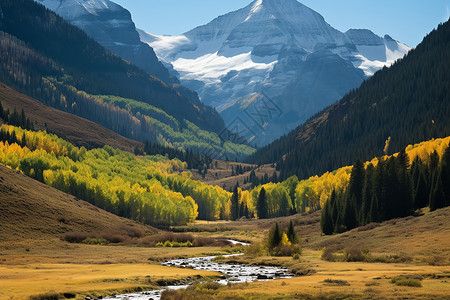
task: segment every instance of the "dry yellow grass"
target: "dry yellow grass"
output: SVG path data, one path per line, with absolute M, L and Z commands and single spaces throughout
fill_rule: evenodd
M 174 258 L 207 255 L 213 253 L 220 253 L 221 249 L 216 247 L 194 248 L 148 248 L 124 246 L 107 246 L 76 244 L 70 244 L 57 239 L 47 240 L 26 240 L 15 242 L 0 242 L 0 299 L 14 298 L 19 299 L 47 293 L 62 293 L 69 292 L 84 295 L 101 295 L 111 291 L 122 292 L 140 287 L 147 289 L 155 288 L 154 282 L 160 279 L 178 279 L 196 276 L 214 276 L 218 273 L 164 267 L 159 265 L 159 261 Z
M 226 236 L 239 240 L 259 242 L 265 238 L 269 229 L 277 222 L 283 228 L 287 228 L 291 219 L 295 225 L 295 228 L 302 241 L 303 249 L 321 250 L 325 247 L 333 247 L 337 250 L 352 247 L 367 248 L 372 254 L 385 255 L 404 255 L 412 257 L 415 263 L 432 263 L 437 260 L 441 264 L 450 264 L 450 211 L 450 207 L 431 212 L 427 208 L 420 212 L 418 216 L 411 216 L 406 218 L 390 220 L 379 224 L 373 224 L 347 232 L 330 236 L 322 236 L 320 228 L 320 212 L 292 216 L 274 219 L 228 222 L 198 222 L 189 227 L 183 227 L 184 231 L 190 231 L 207 236 Z
M 450 266 L 421 266 L 406 264 L 360 263 L 327 262 L 320 260 L 320 252 L 308 250 L 302 258 L 304 264 L 310 266 L 318 272 L 310 276 L 306 276 L 289 279 L 282 279 L 266 282 L 259 282 L 237 286 L 233 288 L 224 290 L 220 292 L 222 298 L 237 296 L 262 298 L 279 296 L 290 298 L 297 294 L 314 297 L 336 295 L 353 295 L 354 299 L 358 299 L 358 295 L 373 295 L 373 299 L 415 299 L 421 297 L 427 299 L 448 299 L 450 292 Z M 418 275 L 424 277 L 421 288 L 407 287 L 400 287 L 390 283 L 390 278 L 399 275 Z M 339 286 L 325 283 L 326 279 L 346 281 L 348 285 Z
M 64 293 L 87 294 L 95 292 L 98 295 L 112 291 L 119 291 L 132 290 L 140 287 L 150 289 L 155 287 L 155 282 L 161 279 L 167 280 L 198 276 L 212 276 L 220 274 L 210 272 L 167 267 L 153 264 L 118 264 L 104 265 L 82 264 L 29 264 L 25 265 L 6 265 L 0 266 L 0 299 L 24 299 L 34 295 L 50 293 L 55 293 L 59 294 Z

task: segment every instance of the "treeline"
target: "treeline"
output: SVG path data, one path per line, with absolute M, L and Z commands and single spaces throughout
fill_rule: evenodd
M 263 185 L 271 182 L 273 183 L 277 183 L 279 182 L 277 173 L 278 172 L 274 171 L 273 175 L 269 177 L 270 176 L 266 173 L 262 176 L 258 177 L 253 169 L 250 174 L 247 178 L 244 179 L 244 184 L 251 183 L 251 188 L 253 188 L 259 185 Z
M 380 159 L 375 167 L 371 162 L 366 168 L 359 159 L 353 166 L 349 184 L 343 192 L 333 192 L 329 200 L 325 204 L 322 211 L 321 226 L 323 233 L 328 235 L 342 232 L 374 222 L 380 222 L 391 219 L 410 215 L 417 209 L 428 206 L 432 211 L 439 208 L 450 206 L 450 145 L 445 151 L 440 161 L 438 152 L 434 151 L 423 161 L 418 155 L 410 166 L 409 155 L 403 150 L 396 156 L 392 156 L 386 160 Z
M 137 157 L 130 153 L 112 149 L 106 145 L 103 149 L 96 149 L 88 151 L 84 148 L 78 148 L 54 135 L 43 132 L 34 132 L 3 124 L 0 128 L 0 163 L 15 169 L 21 170 L 24 174 L 89 202 L 112 213 L 151 225 L 166 226 L 188 223 L 198 218 L 208 220 L 229 219 L 231 194 L 218 187 L 214 187 L 191 179 L 188 172 L 178 173 L 187 168 L 187 164 L 177 159 L 170 160 L 162 155 Z
M 207 170 L 212 167 L 213 160 L 206 155 L 202 155 L 189 149 L 184 150 L 186 151 L 179 150 L 156 143 L 153 143 L 149 141 L 146 141 L 143 148 L 139 147 L 135 147 L 135 155 L 159 155 L 166 156 L 170 159 L 179 159 L 179 160 L 187 163 L 187 168 L 192 169 L 197 169 L 201 172 L 206 174 Z
M 282 180 L 294 175 L 301 179 L 333 170 L 353 163 L 356 157 L 366 160 L 383 155 L 387 139 L 391 137 L 386 154 L 396 153 L 409 144 L 450 135 L 450 62 L 450 22 L 440 25 L 403 59 L 397 62 L 389 68 L 385 68 L 363 83 L 361 87 L 348 93 L 336 104 L 329 107 L 287 135 L 267 146 L 262 148 L 248 158 L 248 163 L 263 164 L 276 162 Z
M 20 114 L 18 113 L 16 109 L 15 108 L 12 114 L 8 109 L 4 109 L 1 100 L 0 102 L 0 119 L 2 119 L 5 123 L 25 129 L 30 130 L 34 130 L 34 126 L 32 121 L 28 118 L 26 116 L 23 109 L 22 109 Z
M 250 211 L 254 212 L 260 218 L 270 218 L 318 210 L 323 209 L 334 192 L 334 197 L 345 194 L 351 180 L 352 166 L 346 166 L 332 172 L 327 172 L 320 176 L 313 176 L 308 179 L 299 181 L 297 177 L 293 176 L 284 181 L 277 184 L 271 183 L 257 186 L 250 191 Z M 417 170 L 416 165 L 417 161 L 429 164 L 430 157 L 443 156 L 446 149 L 450 142 L 450 137 L 446 137 L 448 138 L 432 140 L 413 145 L 409 145 L 406 149 L 406 154 L 413 162 L 412 170 Z M 384 156 L 365 163 L 364 166 L 378 166 L 379 162 L 383 165 L 387 166 L 387 162 L 392 158 L 389 156 Z M 413 186 L 415 189 L 418 183 L 417 178 L 418 171 L 413 171 Z M 398 169 L 393 168 L 396 164 L 390 164 L 391 173 Z M 429 182 L 432 182 L 432 175 L 429 175 Z M 370 205 L 365 205 L 365 210 L 369 209 Z M 398 183 L 395 187 L 401 186 Z M 397 153 L 394 157 L 398 157 Z

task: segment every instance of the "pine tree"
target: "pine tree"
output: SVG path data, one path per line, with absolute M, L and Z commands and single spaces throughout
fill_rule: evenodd
M 439 165 L 439 161 L 440 159 L 438 154 L 437 151 L 435 151 L 431 153 L 430 158 L 430 172 L 432 175 L 433 177 L 434 172 L 438 169 Z
M 349 185 L 347 189 L 348 193 L 346 197 L 354 202 L 355 208 L 359 209 L 362 204 L 362 200 L 363 190 L 365 178 L 365 170 L 363 162 L 359 158 L 353 166 L 350 179 Z
M 366 224 L 369 218 L 371 203 L 373 192 L 373 179 L 375 170 L 373 165 L 369 164 L 366 170 L 366 171 L 363 190 L 363 197 L 361 211 L 359 221 L 360 219 L 360 224 Z
M 414 202 L 414 208 L 417 209 L 425 207 L 428 204 L 430 191 L 429 192 L 428 184 L 426 178 L 424 174 L 425 171 L 421 171 L 419 175 L 419 177 L 417 185 L 415 189 Z
M 334 229 L 335 225 L 333 222 L 332 213 L 332 206 L 331 208 L 332 202 L 336 198 L 336 194 L 334 190 L 333 191 L 330 200 L 327 201 L 324 206 L 322 210 L 322 213 L 320 223 L 322 232 L 326 235 L 330 235 L 333 234 Z
M 233 190 L 233 193 L 231 199 L 231 208 L 230 206 L 231 214 L 231 219 L 233 220 L 237 220 L 239 217 L 239 193 L 237 185 L 236 185 Z
M 441 180 L 439 175 L 437 175 L 435 181 L 434 188 L 430 194 L 430 199 L 429 203 L 430 211 L 433 211 L 437 209 L 442 208 L 445 206 L 445 197 L 443 189 L 442 180 Z
M 397 159 L 399 162 L 402 169 L 407 170 L 410 168 L 410 160 L 408 154 L 406 153 L 406 149 L 402 149 L 399 153 L 397 157 Z
M 258 218 L 261 219 L 265 219 L 268 217 L 267 208 L 266 192 L 264 188 L 263 186 L 260 191 L 257 203 L 257 210 Z
M 354 195 L 353 194 L 352 198 L 347 198 L 345 201 L 345 208 L 343 214 L 343 225 L 345 226 L 346 230 L 350 230 L 357 227 L 358 225 L 357 219 L 356 217 L 357 215 L 355 206 L 356 200 L 356 196 Z
M 245 217 L 249 217 L 246 214 L 245 210 L 245 206 L 246 206 L 244 202 L 241 202 L 239 210 L 239 218 Z
M 299 242 L 299 239 L 297 233 L 295 232 L 295 228 L 292 220 L 291 220 L 288 228 L 287 235 L 287 236 L 289 240 L 292 244 L 295 244 Z
M 444 207 L 449 206 L 450 206 L 450 144 L 446 149 L 442 157 L 442 160 L 440 168 L 440 178 L 442 182 L 444 196 L 445 198 L 443 203 Z
M 376 222 L 380 222 L 381 220 L 380 214 L 379 211 L 380 211 L 379 206 L 379 202 L 378 197 L 376 193 L 374 193 L 372 197 L 369 215 L 368 223 Z
M 276 223 L 274 227 L 269 233 L 268 245 L 270 250 L 271 250 L 280 245 L 282 238 L 282 234 L 283 234 L 280 230 L 278 223 Z

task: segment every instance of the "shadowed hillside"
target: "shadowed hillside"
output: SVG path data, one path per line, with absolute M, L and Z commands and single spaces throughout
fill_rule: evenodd
M 8 240 L 41 239 L 51 239 L 57 237 L 61 237 L 64 233 L 77 232 L 97 233 L 118 230 L 131 227 L 147 233 L 151 233 L 157 231 L 151 227 L 142 225 L 106 212 L 88 203 L 32 179 L 16 171 L 0 166 L 0 225 L 0 240 L 4 241 Z

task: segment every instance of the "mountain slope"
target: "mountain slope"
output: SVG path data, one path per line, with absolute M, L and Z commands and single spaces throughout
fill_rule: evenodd
M 198 152 L 218 153 L 231 159 L 252 153 L 255 149 L 234 142 L 224 134 L 224 121 L 215 110 L 202 104 L 194 93 L 182 87 L 178 87 L 187 98 L 154 77 L 107 51 L 78 28 L 65 22 L 62 18 L 32 0 L 2 1 L 3 17 L 0 22 L 3 31 L 0 32 L 0 49 L 5 55 L 0 56 L 0 81 L 29 96 L 55 108 L 86 118 L 126 137 L 141 141 L 147 140 L 178 149 L 189 149 Z
M 55 12 L 70 23 L 82 29 L 91 37 L 111 52 L 127 60 L 166 83 L 170 85 L 177 82 L 176 78 L 171 77 L 168 71 L 157 58 L 152 48 L 141 42 L 130 14 L 126 9 L 108 0 L 85 0 L 81 1 L 71 0 L 36 0 Z
M 287 135 L 260 150 L 248 159 L 249 161 L 262 163 L 278 161 L 278 167 L 281 171 L 281 177 L 286 178 L 290 175 L 295 174 L 302 178 L 323 173 L 352 163 L 358 157 L 365 160 L 382 155 L 385 148 L 389 154 L 397 152 L 407 145 L 421 141 L 450 135 L 450 99 L 449 95 L 450 75 L 450 42 L 448 38 L 450 34 L 450 23 L 446 22 L 432 32 L 413 50 L 403 59 L 389 68 L 385 68 L 363 83 L 360 88 L 349 93 L 337 103 L 327 108 Z
M 36 130 L 45 130 L 54 133 L 79 147 L 85 146 L 87 149 L 100 148 L 106 145 L 123 150 L 123 151 L 134 152 L 135 147 L 142 145 L 141 143 L 128 139 L 101 126 L 95 123 L 79 117 L 50 107 L 43 104 L 38 101 L 16 91 L 0 82 L 0 100 L 4 108 L 8 108 L 11 112 L 15 109 L 19 112 L 23 109 L 28 118 L 33 122 Z
M 336 101 L 351 89 L 359 86 L 365 78 L 384 66 L 389 65 L 402 56 L 410 49 L 406 46 L 393 40 L 389 36 L 379 37 L 368 30 L 351 30 L 345 33 L 340 32 L 327 23 L 321 15 L 305 6 L 295 0 L 256 0 L 244 8 L 219 17 L 207 24 L 196 28 L 180 36 L 157 36 L 143 31 L 139 31 L 142 40 L 152 46 L 160 59 L 171 64 L 180 75 L 182 83 L 198 92 L 203 102 L 216 107 L 228 123 L 238 116 L 252 129 L 247 134 L 260 144 L 264 144 L 289 131 L 315 113 Z M 264 120 L 263 124 L 255 124 L 244 112 L 264 105 L 263 100 L 258 96 L 262 93 L 271 98 L 280 111 L 279 117 Z
M 108 231 L 120 230 L 129 227 L 133 227 L 147 233 L 157 232 L 154 228 L 142 225 L 106 212 L 88 203 L 32 179 L 16 171 L 0 165 L 0 216 L 0 240 L 5 241 L 29 239 L 39 239 L 60 237 L 63 233 L 76 232 L 91 232 L 96 234 Z
M 1 21 L 2 30 L 26 42 L 29 47 L 54 61 L 60 67 L 46 74 L 44 70 L 39 70 L 43 77 L 51 75 L 78 89 L 91 94 L 110 94 L 134 99 L 151 104 L 164 110 L 177 118 L 186 119 L 203 128 L 219 132 L 223 129 L 223 122 L 218 114 L 210 108 L 181 96 L 174 90 L 155 78 L 150 76 L 145 72 L 113 55 L 87 36 L 84 32 L 73 26 L 35 2 L 30 0 L 9 1 L 5 0 L 2 4 L 3 17 Z

